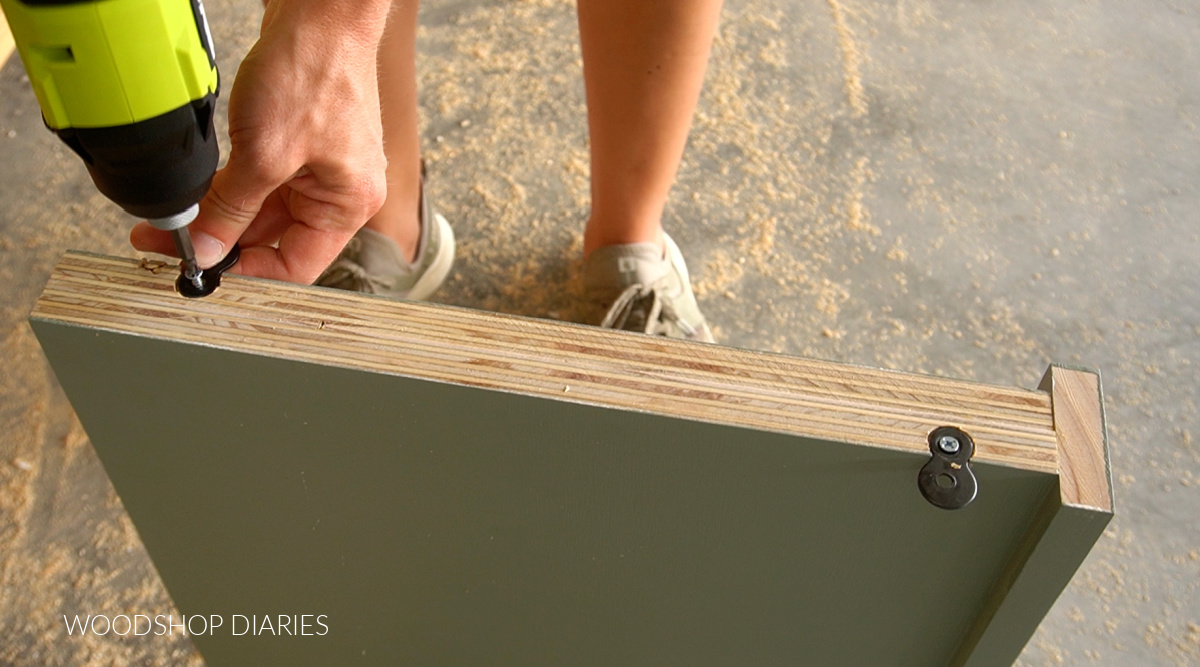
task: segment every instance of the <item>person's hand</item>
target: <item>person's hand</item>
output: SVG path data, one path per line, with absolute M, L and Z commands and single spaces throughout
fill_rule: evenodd
M 273 0 L 265 11 L 260 37 L 240 67 L 230 96 L 229 119 L 231 150 L 227 165 L 216 173 L 207 196 L 200 203 L 199 217 L 189 226 L 200 267 L 210 267 L 226 255 L 236 241 L 241 243 L 241 260 L 232 272 L 300 283 L 312 283 L 360 227 L 382 206 L 387 191 L 376 73 L 376 54 L 389 4 L 388 0 Z M 131 233 L 130 240 L 138 250 L 175 254 L 170 235 L 141 222 Z

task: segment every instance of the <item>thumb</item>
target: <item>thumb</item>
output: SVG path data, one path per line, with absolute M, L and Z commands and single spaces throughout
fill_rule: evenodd
M 225 256 L 259 214 L 267 197 L 287 179 L 275 177 L 265 170 L 248 165 L 233 152 L 226 166 L 215 173 L 208 192 L 199 205 L 200 210 L 197 219 L 189 226 L 198 264 L 206 268 L 215 264 Z

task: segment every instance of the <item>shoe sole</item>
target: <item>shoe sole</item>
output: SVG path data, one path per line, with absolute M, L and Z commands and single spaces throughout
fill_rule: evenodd
M 453 265 L 456 251 L 456 243 L 452 229 L 446 219 L 439 213 L 434 213 L 433 218 L 438 227 L 440 243 L 438 253 L 429 267 L 408 292 L 406 298 L 413 300 L 424 300 L 431 296 L 442 284 L 448 276 Z

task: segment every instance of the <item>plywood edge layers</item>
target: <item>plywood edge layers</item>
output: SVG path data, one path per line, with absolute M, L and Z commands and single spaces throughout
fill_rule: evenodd
M 577 325 L 230 276 L 213 296 L 187 300 L 174 292 L 175 268 L 159 263 L 70 252 L 61 259 L 30 317 L 34 319 L 183 342 L 278 358 L 403 376 L 855 444 L 926 453 L 928 432 L 941 425 L 955 425 L 971 434 L 977 445 L 975 461 L 1052 474 L 1059 470 L 1061 445 L 1048 392 L 1012 388 L 652 337 Z

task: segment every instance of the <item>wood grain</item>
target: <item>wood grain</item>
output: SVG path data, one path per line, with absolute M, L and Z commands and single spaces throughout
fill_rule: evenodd
M 33 313 L 33 317 L 267 355 L 455 383 L 818 438 L 855 441 L 869 446 L 923 452 L 928 432 L 941 425 L 957 425 L 972 435 L 977 445 L 976 461 L 1046 472 L 1058 471 L 1058 441 L 1049 396 L 1045 393 L 608 331 L 596 328 L 419 303 L 395 301 L 356 294 L 230 276 L 216 294 L 200 300 L 186 300 L 174 292 L 175 269 L 166 265 L 68 252 L 54 272 Z
M 1111 512 L 1113 505 L 1100 380 L 1096 372 L 1059 366 L 1053 366 L 1046 375 L 1040 388 L 1050 394 L 1059 451 L 1059 470 L 1062 504 L 1090 508 Z

